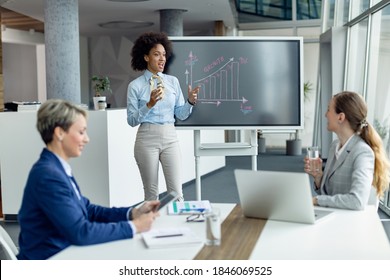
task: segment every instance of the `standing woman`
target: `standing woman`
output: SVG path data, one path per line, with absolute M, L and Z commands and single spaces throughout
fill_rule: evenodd
M 158 178 L 159 162 L 161 162 L 168 191 L 176 191 L 180 196 L 178 200 L 183 200 L 181 180 L 181 154 L 174 124 L 175 116 L 182 121 L 188 118 L 192 111 L 192 107 L 196 104 L 199 87 L 193 89 L 189 85 L 187 101 L 184 99 L 178 78 L 163 73 L 165 65 L 172 52 L 172 44 L 165 33 L 143 33 L 136 41 L 131 51 L 132 59 L 131 64 L 133 69 L 137 71 L 144 71 L 144 73 L 129 84 L 127 94 L 127 120 L 129 125 L 134 127 L 140 124 L 137 134 L 134 149 L 135 158 L 139 168 L 144 187 L 145 200 L 157 200 L 159 195 Z
M 367 107 L 365 102 L 359 94 L 345 91 L 337 94 L 330 100 L 327 111 L 325 115 L 328 121 L 327 129 L 333 132 L 337 135 L 337 139 L 331 145 L 327 162 L 323 172 L 321 168 L 322 164 L 322 159 L 317 159 L 317 163 L 318 168 L 314 170 L 310 170 L 309 159 L 305 158 L 305 166 L 303 170 L 314 177 L 315 188 L 318 195 L 312 198 L 315 205 L 356 210 L 363 210 L 368 202 L 372 188 L 374 187 L 377 197 L 381 197 L 386 189 L 389 187 L 389 162 L 383 146 L 382 141 L 375 129 L 367 122 Z

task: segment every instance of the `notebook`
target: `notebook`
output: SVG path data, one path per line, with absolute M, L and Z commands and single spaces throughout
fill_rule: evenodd
M 312 196 L 310 184 L 309 175 L 305 173 L 266 171 L 243 170 L 238 169 L 234 171 L 241 206 L 246 217 L 258 218 L 291 222 L 306 223 L 312 224 L 330 215 L 333 211 L 329 210 L 315 209 L 312 203 Z
M 196 233 L 187 227 L 180 227 L 178 228 L 165 228 L 155 229 L 145 232 L 141 234 L 145 243 L 148 248 L 170 248 L 182 246 L 186 246 L 197 245 L 203 242 Z

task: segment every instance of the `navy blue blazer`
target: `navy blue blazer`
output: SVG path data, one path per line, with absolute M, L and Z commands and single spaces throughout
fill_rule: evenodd
M 16 258 L 21 259 L 46 259 L 71 245 L 89 245 L 133 237 L 133 233 L 128 221 L 128 207 L 109 208 L 91 204 L 89 200 L 81 195 L 80 200 L 74 191 L 71 181 L 58 158 L 51 152 L 45 148 L 42 152 L 39 159 L 33 166 L 29 174 L 24 191 L 22 203 L 18 216 L 21 231 L 19 237 L 20 252 Z

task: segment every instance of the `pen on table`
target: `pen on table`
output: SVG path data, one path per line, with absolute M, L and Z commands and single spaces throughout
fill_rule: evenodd
M 174 237 L 183 236 L 183 234 L 171 234 L 167 235 L 162 235 L 154 236 L 154 238 L 159 238 Z

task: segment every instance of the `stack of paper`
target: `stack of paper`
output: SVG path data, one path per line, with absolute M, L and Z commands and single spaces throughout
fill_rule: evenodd
M 168 214 L 172 215 L 183 214 L 196 214 L 203 213 L 207 212 L 211 210 L 211 205 L 209 200 L 203 200 L 201 201 L 187 201 L 181 202 L 175 201 L 172 203 L 168 205 Z
M 180 227 L 178 228 L 167 228 L 151 230 L 142 234 L 143 239 L 148 248 L 163 248 L 181 246 L 187 246 L 193 244 L 193 245 L 201 243 L 202 241 L 190 228 L 186 227 Z
M 41 104 L 41 103 L 37 101 L 29 102 L 23 102 L 13 101 L 14 104 L 17 104 L 17 110 L 18 112 L 25 111 L 34 111 L 38 110 Z
M 36 111 L 40 108 L 40 104 L 36 104 L 34 105 L 18 105 L 18 112 L 27 111 Z

